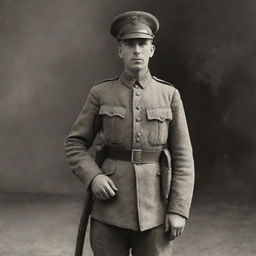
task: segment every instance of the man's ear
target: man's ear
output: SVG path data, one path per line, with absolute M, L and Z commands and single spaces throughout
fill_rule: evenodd
M 118 46 L 118 54 L 120 59 L 124 58 L 122 56 L 122 54 L 121 43 L 119 43 Z
M 156 48 L 155 45 L 152 44 L 151 46 L 151 50 L 150 48 L 151 52 L 150 57 L 153 57 L 154 53 Z

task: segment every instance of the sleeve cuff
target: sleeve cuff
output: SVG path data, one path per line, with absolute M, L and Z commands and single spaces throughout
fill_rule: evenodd
M 186 215 L 172 211 L 168 211 L 167 213 L 176 214 L 186 219 L 190 218 L 188 217 L 190 216 Z

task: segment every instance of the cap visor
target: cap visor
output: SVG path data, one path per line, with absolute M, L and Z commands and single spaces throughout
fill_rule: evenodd
M 150 34 L 140 33 L 130 33 L 132 34 L 127 34 L 120 37 L 119 40 L 136 39 L 134 38 L 149 39 L 153 39 L 153 36 L 149 35 Z

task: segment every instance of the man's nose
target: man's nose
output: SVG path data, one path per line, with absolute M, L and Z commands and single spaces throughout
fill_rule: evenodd
M 135 44 L 134 45 L 134 52 L 135 54 L 139 54 L 141 52 L 141 48 L 139 44 L 137 43 Z

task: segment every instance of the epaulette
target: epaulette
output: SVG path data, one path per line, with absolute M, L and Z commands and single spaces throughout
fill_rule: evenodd
M 119 77 L 120 76 L 116 76 L 112 78 L 109 78 L 102 80 L 95 84 L 97 85 L 101 83 L 104 83 L 105 82 L 117 80 Z
M 166 85 L 174 86 L 172 84 L 164 80 L 158 78 L 154 76 L 153 75 L 153 79 L 161 83 L 168 84 Z

